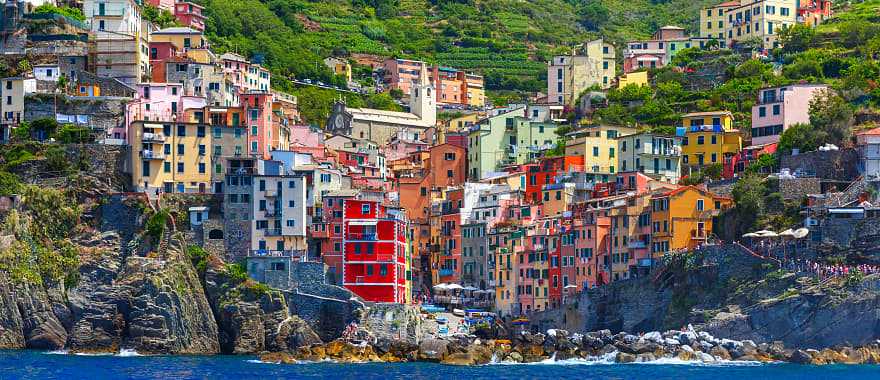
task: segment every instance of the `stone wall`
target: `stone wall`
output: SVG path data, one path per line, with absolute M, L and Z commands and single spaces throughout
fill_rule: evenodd
M 818 151 L 803 153 L 795 155 L 782 156 L 780 162 L 780 168 L 786 168 L 790 169 L 792 173 L 799 171 L 810 174 L 822 179 L 829 179 L 845 181 L 854 181 L 859 175 L 859 156 L 857 151 L 852 148 L 847 148 L 835 151 Z
M 88 117 L 88 121 L 82 124 L 95 131 L 103 133 L 115 127 L 125 128 L 124 105 L 132 99 L 123 97 L 108 97 L 88 98 L 49 94 L 33 94 L 25 97 L 25 106 L 24 119 L 30 121 L 45 118 L 56 119 L 56 115 L 80 115 Z
M 216 255 L 219 257 L 226 257 L 225 232 L 223 223 L 219 220 L 215 219 L 208 219 L 203 222 L 200 229 L 202 233 L 200 243 L 203 248 L 210 254 Z M 212 238 L 212 231 L 215 236 Z
M 126 192 L 131 188 L 131 177 L 126 173 L 128 152 L 126 146 L 95 144 L 68 144 L 61 146 L 65 153 L 67 160 L 81 174 L 93 178 L 105 193 Z M 9 169 L 26 183 L 40 185 L 57 185 L 54 181 L 64 174 L 50 171 L 45 159 L 37 159 L 23 162 Z
M 814 177 L 810 177 L 806 178 L 779 178 L 779 189 L 783 199 L 789 200 L 794 199 L 800 199 L 805 197 L 810 194 L 822 194 L 821 179 Z
M 731 197 L 733 185 L 737 182 L 738 178 L 731 179 L 714 181 L 709 182 L 707 185 L 708 190 L 715 194 L 727 197 Z
M 422 320 L 418 306 L 387 303 L 373 305 L 366 311 L 361 323 L 360 327 L 367 329 L 378 339 L 403 340 L 417 345 L 423 338 L 422 329 Z
M 352 299 L 343 300 L 323 297 L 309 293 L 305 293 L 296 289 L 292 291 L 284 291 L 287 300 L 290 313 L 303 319 L 320 337 L 325 342 L 333 340 L 341 336 L 346 326 L 352 322 L 358 321 L 364 304 Z

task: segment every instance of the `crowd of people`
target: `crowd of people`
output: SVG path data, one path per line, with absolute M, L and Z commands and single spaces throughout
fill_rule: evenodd
M 810 273 L 823 280 L 836 277 L 847 276 L 853 273 L 858 272 L 867 275 L 880 273 L 880 266 L 867 264 L 855 265 L 828 264 L 815 262 L 810 260 L 802 259 L 791 259 L 784 262 L 784 268 L 791 271 L 802 273 Z

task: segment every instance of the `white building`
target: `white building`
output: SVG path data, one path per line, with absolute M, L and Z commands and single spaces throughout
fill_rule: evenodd
M 257 255 L 278 255 L 289 256 L 306 251 L 307 209 L 307 184 L 305 176 L 283 175 L 253 175 L 252 190 L 251 253 Z
M 33 68 L 34 78 L 39 81 L 46 81 L 57 82 L 61 75 L 59 65 L 55 64 L 44 64 L 40 65 L 35 65 Z
M 115 78 L 128 85 L 135 85 L 150 76 L 149 51 L 149 35 L 151 26 L 150 22 L 143 20 L 138 0 L 83 0 L 83 11 L 91 28 L 92 36 L 90 40 L 92 55 L 91 59 L 94 63 L 96 72 L 99 76 Z

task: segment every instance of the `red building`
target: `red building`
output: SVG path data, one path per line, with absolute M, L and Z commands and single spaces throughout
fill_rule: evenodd
M 527 178 L 525 191 L 526 201 L 533 203 L 539 203 L 544 186 L 556 183 L 556 176 L 561 173 L 571 170 L 583 171 L 584 162 L 584 156 L 561 156 L 557 157 L 543 158 L 536 164 L 523 165 L 523 169 L 527 172 Z
M 203 31 L 205 30 L 205 20 L 206 18 L 203 14 L 204 7 L 201 6 L 192 2 L 182 0 L 178 0 L 174 7 L 174 14 L 176 19 L 182 24 L 196 30 Z
M 725 179 L 731 179 L 738 176 L 743 172 L 754 162 L 761 156 L 767 154 L 773 155 L 777 149 L 777 143 L 771 143 L 773 144 L 759 145 L 755 145 L 743 148 L 742 150 L 735 155 L 725 158 L 722 170 L 722 177 Z
M 401 213 L 390 214 L 379 202 L 363 200 L 347 199 L 343 201 L 343 285 L 367 301 L 378 302 L 409 303 L 409 283 L 411 275 L 407 269 L 406 237 L 407 225 L 405 218 Z
M 327 265 L 330 276 L 335 284 L 342 284 L 341 275 L 343 272 L 343 262 L 342 258 L 344 237 L 343 232 L 343 207 L 345 200 L 354 198 L 354 193 L 338 194 L 331 193 L 323 196 L 323 204 L 321 210 L 322 223 L 314 223 L 311 234 L 315 246 L 320 253 L 321 259 L 325 265 Z
M 242 107 L 246 108 L 247 112 L 245 116 L 247 125 L 251 126 L 248 131 L 248 151 L 249 155 L 266 159 L 270 157 L 270 152 L 273 148 L 277 149 L 279 147 L 272 147 L 270 136 L 272 128 L 273 94 L 266 92 L 249 92 L 240 94 L 240 100 Z

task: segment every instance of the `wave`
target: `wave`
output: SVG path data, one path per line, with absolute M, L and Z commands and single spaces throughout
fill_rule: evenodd
M 495 354 L 487 365 L 560 365 L 564 366 L 583 365 L 676 365 L 699 366 L 758 366 L 766 364 L 758 361 L 745 361 L 717 360 L 710 362 L 706 362 L 695 360 L 689 361 L 680 359 L 676 357 L 668 358 L 660 358 L 652 361 L 644 362 L 620 363 L 616 362 L 617 351 L 598 356 L 593 356 L 585 358 L 574 358 L 562 360 L 557 360 L 555 354 L 550 358 L 538 362 L 522 363 L 499 360 Z
M 49 355 L 64 355 L 87 356 L 104 356 L 127 357 L 135 357 L 146 356 L 139 353 L 133 349 L 120 349 L 119 353 L 105 352 L 77 352 L 71 353 L 69 349 L 61 349 L 59 350 L 50 351 L 43 353 Z

